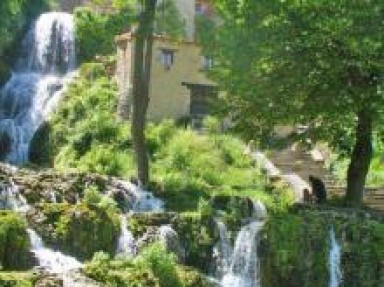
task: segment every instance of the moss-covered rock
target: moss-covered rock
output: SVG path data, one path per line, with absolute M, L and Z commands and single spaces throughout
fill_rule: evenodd
M 56 246 L 65 252 L 73 255 L 80 259 L 90 259 L 96 251 L 104 251 L 113 254 L 116 249 L 116 245 L 120 230 L 119 220 L 118 215 L 96 206 L 88 206 L 84 204 L 75 205 L 63 204 L 39 204 L 27 214 L 30 223 L 43 238 L 46 243 Z
M 128 223 L 129 229 L 133 234 L 136 238 L 142 236 L 149 228 L 154 227 L 159 227 L 163 225 L 169 224 L 178 216 L 177 213 L 171 212 L 150 212 L 146 213 L 132 213 L 128 218 Z
M 20 192 L 26 199 L 29 204 L 54 202 L 75 204 L 80 199 L 84 198 L 84 192 L 88 186 L 92 186 L 98 189 L 98 191 L 111 195 L 118 203 L 120 208 L 123 209 L 130 205 L 131 200 L 133 197 L 132 193 L 123 186 L 117 178 L 108 177 L 103 175 L 87 173 L 75 172 L 74 171 L 65 173 L 56 171 L 51 169 L 36 170 L 28 169 L 19 169 L 15 170 L 6 165 L 0 164 L 0 183 L 8 185 L 12 182 L 17 185 Z
M 215 231 L 213 219 L 206 219 L 201 217 L 199 213 L 181 213 L 178 217 L 173 220 L 172 225 L 173 227 L 179 235 L 181 244 L 185 251 L 185 265 L 193 266 L 204 272 L 208 272 L 210 265 L 214 243 L 218 241 L 217 234 L 215 237 Z
M 53 158 L 50 141 L 50 137 L 51 127 L 49 122 L 44 122 L 38 129 L 35 133 L 30 143 L 29 154 L 29 161 L 40 166 L 53 166 Z
M 265 237 L 262 242 L 261 249 L 263 286 L 281 286 L 282 281 L 286 287 L 301 286 L 319 287 L 327 285 L 329 280 L 328 256 L 330 248 L 330 229 L 334 228 L 338 240 L 342 249 L 342 258 L 341 267 L 343 274 L 343 281 L 341 286 L 346 287 L 375 287 L 384 285 L 384 248 L 384 224 L 369 218 L 366 213 L 348 210 L 332 209 L 319 210 L 315 209 L 303 210 L 298 209 L 295 213 L 275 214 L 269 220 L 265 229 Z
M 187 267 L 179 267 L 178 272 L 184 287 L 217 287 L 217 285 L 208 280 L 206 276 L 205 276 L 197 270 L 193 268 Z
M 165 225 L 169 225 L 177 232 L 182 250 L 183 250 L 184 263 L 187 265 L 192 266 L 204 271 L 208 271 L 211 262 L 213 246 L 218 240 L 218 235 L 212 218 L 202 217 L 200 213 L 183 213 L 165 212 L 163 213 L 135 213 L 130 215 L 128 219 L 128 225 L 136 239 L 139 239 L 139 244 L 142 247 L 154 242 L 158 237 L 157 231 L 160 226 Z
M 11 139 L 7 133 L 1 132 L 0 133 L 0 160 L 4 160 L 9 152 L 11 148 Z
M 37 275 L 29 272 L 0 272 L 0 286 L 5 287 L 35 287 L 35 283 L 37 279 Z
M 31 266 L 31 256 L 29 250 L 29 241 L 28 236 L 26 230 L 26 222 L 17 214 L 11 211 L 0 211 L 0 264 L 3 269 L 8 270 L 24 270 Z

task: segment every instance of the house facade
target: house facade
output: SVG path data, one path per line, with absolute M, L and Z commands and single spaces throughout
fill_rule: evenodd
M 150 87 L 149 95 L 150 99 L 148 111 L 148 120 L 157 121 L 168 118 L 171 119 L 177 119 L 186 118 L 199 119 L 205 116 L 209 111 L 210 102 L 214 100 L 217 94 L 217 88 L 216 84 L 207 78 L 205 74 L 207 69 L 209 69 L 212 61 L 203 55 L 200 47 L 193 41 L 183 41 L 175 42 L 163 36 L 154 36 L 153 54 Z M 133 63 L 134 59 L 133 53 L 135 37 L 130 33 L 116 37 L 117 49 L 117 79 L 119 87 L 119 114 L 121 118 L 129 118 L 132 100 L 131 92 L 132 88 Z
M 176 5 L 185 24 L 186 36 L 182 41 L 173 41 L 165 36 L 155 35 L 154 39 L 151 78 L 149 96 L 150 100 L 147 115 L 149 120 L 156 121 L 168 118 L 173 119 L 189 118 L 198 121 L 209 113 L 211 103 L 217 96 L 218 92 L 217 85 L 206 77 L 206 73 L 211 67 L 213 63 L 212 59 L 202 53 L 202 49 L 195 41 L 195 20 L 197 15 L 205 15 L 209 17 L 214 13 L 209 1 L 185 0 L 174 0 Z M 117 80 L 119 88 L 119 116 L 124 119 L 129 118 L 132 100 L 132 81 L 134 54 L 133 56 L 135 38 L 133 34 L 127 33 L 116 37 L 117 51 Z

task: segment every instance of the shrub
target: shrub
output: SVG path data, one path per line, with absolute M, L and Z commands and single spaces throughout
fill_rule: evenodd
M 159 243 L 155 243 L 145 248 L 136 259 L 136 264 L 152 271 L 153 273 L 158 279 L 161 287 L 179 287 L 183 286 L 178 275 L 177 271 L 177 267 L 176 260 L 174 254 L 168 253 L 163 245 Z
M 15 213 L 11 211 L 0 211 L 0 269 L 12 270 L 16 270 L 25 269 L 29 266 L 30 261 L 29 252 L 29 242 L 28 237 L 26 231 L 26 223 L 20 216 Z

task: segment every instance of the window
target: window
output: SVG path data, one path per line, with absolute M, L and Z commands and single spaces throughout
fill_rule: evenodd
M 197 15 L 203 15 L 204 11 L 203 12 L 204 8 L 203 10 L 203 4 L 198 2 L 197 2 L 195 6 L 195 11 Z
M 203 70 L 208 70 L 212 69 L 214 62 L 212 57 L 207 56 L 203 56 L 203 60 L 202 67 Z
M 170 70 L 170 69 L 174 62 L 174 50 L 166 49 L 162 49 L 161 61 L 162 61 L 165 70 Z

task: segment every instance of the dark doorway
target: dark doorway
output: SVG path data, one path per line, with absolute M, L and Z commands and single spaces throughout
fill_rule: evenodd
M 217 99 L 218 91 L 217 86 L 200 84 L 190 83 L 183 82 L 182 85 L 186 86 L 190 91 L 190 116 L 193 126 L 197 127 L 201 126 L 202 119 L 211 112 L 212 102 Z

